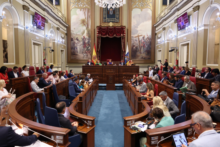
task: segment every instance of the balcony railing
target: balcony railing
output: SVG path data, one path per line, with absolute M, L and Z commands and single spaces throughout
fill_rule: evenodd
M 50 7 L 54 13 L 58 15 L 64 22 L 66 22 L 66 18 L 62 12 L 55 6 L 52 4 L 47 0 L 41 0 L 44 4 Z

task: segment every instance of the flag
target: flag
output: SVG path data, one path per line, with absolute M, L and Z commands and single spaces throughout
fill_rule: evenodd
M 93 53 L 92 57 L 92 61 L 94 64 L 95 65 L 97 61 L 96 48 L 94 43 Z
M 125 63 L 126 65 L 129 60 L 129 54 L 128 45 L 127 45 L 125 57 Z

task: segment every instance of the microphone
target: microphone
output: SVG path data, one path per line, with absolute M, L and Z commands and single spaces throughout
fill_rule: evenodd
M 171 135 L 165 138 L 164 138 L 157 143 L 157 147 L 159 147 L 159 143 L 171 137 L 173 134 L 171 134 Z
M 30 128 L 24 125 L 22 126 L 25 127 L 23 126 L 27 127 L 28 130 L 34 133 L 35 133 L 35 132 L 44 137 L 55 142 L 56 143 L 56 147 L 59 147 L 57 141 L 46 136 L 35 131 L 31 129 L 28 129 Z M 9 120 L 13 125 L 18 126 L 14 124 L 10 118 Z

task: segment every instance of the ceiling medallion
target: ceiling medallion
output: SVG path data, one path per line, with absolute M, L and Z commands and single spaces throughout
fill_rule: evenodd
M 98 7 L 108 8 L 108 9 L 112 8 L 115 9 L 113 8 L 118 8 L 124 5 L 125 3 L 126 5 L 126 0 L 95 0 L 96 5 L 100 6 Z

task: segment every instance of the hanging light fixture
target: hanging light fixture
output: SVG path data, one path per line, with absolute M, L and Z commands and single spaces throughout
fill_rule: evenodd
M 108 8 L 108 9 L 112 8 L 115 9 L 113 8 L 118 8 L 124 5 L 125 3 L 126 5 L 126 0 L 95 0 L 96 5 L 100 6 L 98 7 Z

